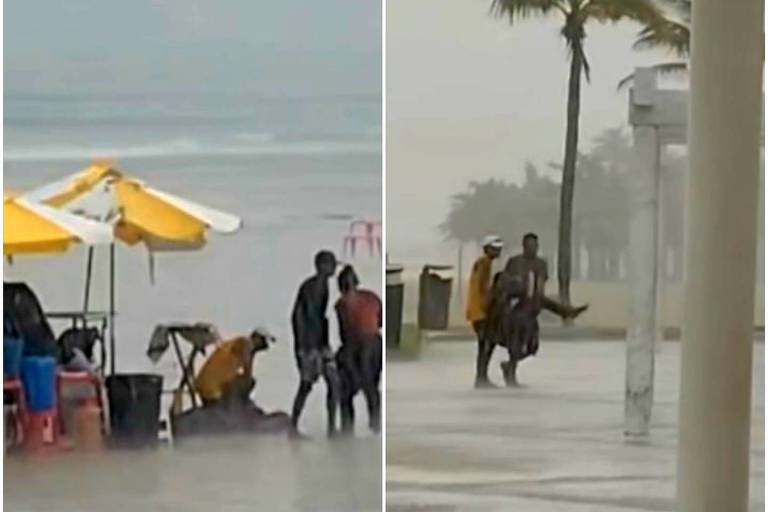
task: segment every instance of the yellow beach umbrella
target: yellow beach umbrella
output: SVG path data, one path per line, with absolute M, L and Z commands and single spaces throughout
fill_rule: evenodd
M 204 206 L 153 188 L 141 181 L 125 175 L 110 165 L 97 163 L 81 172 L 31 192 L 27 197 L 71 213 L 113 224 L 117 238 L 130 245 L 142 243 L 151 251 L 170 251 L 201 248 L 205 243 L 208 230 L 226 234 L 235 232 L 242 227 L 242 220 L 236 216 Z
M 3 254 L 7 257 L 23 254 L 50 253 L 64 252 L 77 242 L 91 245 L 111 243 L 113 239 L 112 230 L 109 225 L 93 221 L 41 204 L 17 196 L 11 193 L 4 193 L 4 212 L 3 216 L 4 228 L 4 237 Z
M 150 252 L 150 271 L 152 271 L 152 253 L 160 251 L 176 251 L 200 249 L 205 245 L 207 232 L 211 230 L 223 234 L 234 233 L 242 227 L 242 220 L 238 217 L 153 188 L 139 180 L 125 175 L 108 163 L 94 163 L 85 170 L 31 192 L 26 197 L 79 216 L 107 223 L 113 227 L 114 237 L 129 245 L 143 244 Z M 110 318 L 111 373 L 115 372 L 114 310 L 115 300 L 115 253 L 113 244 L 110 249 Z M 86 306 L 89 287 L 86 283 Z M 89 269 L 92 255 L 89 251 Z

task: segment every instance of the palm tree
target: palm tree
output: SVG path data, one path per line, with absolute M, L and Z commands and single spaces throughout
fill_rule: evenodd
M 658 27 L 665 19 L 653 0 L 492 0 L 490 12 L 498 18 L 507 18 L 511 25 L 519 19 L 554 16 L 562 23 L 560 34 L 564 38 L 570 54 L 570 71 L 567 104 L 567 119 L 559 218 L 558 247 L 558 283 L 560 299 L 564 304 L 570 304 L 572 214 L 576 163 L 578 151 L 578 138 L 582 71 L 588 82 L 590 70 L 584 47 L 587 24 L 591 22 L 604 23 L 626 20 L 635 21 L 646 27 Z
M 517 213 L 516 207 L 522 205 L 523 198 L 518 187 L 498 180 L 491 179 L 484 182 L 470 182 L 468 191 L 456 194 L 451 199 L 452 204 L 447 219 L 439 227 L 446 238 L 456 240 L 461 244 L 473 242 L 479 243 L 487 233 L 497 232 L 499 226 L 504 224 L 504 218 L 516 219 L 516 215 L 510 215 L 510 205 L 513 213 Z
M 639 33 L 633 48 L 639 50 L 654 48 L 664 48 L 673 52 L 680 60 L 661 63 L 651 67 L 660 75 L 669 74 L 685 73 L 688 68 L 688 58 L 690 54 L 690 33 L 692 0 L 668 0 L 679 20 L 671 19 L 666 19 L 657 24 L 644 27 Z M 633 81 L 634 75 L 630 75 L 619 81 L 618 88 L 621 89 Z

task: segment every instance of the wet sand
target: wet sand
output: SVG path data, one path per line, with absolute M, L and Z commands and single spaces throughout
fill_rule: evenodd
M 165 446 L 153 452 L 112 451 L 91 455 L 71 453 L 39 458 L 16 456 L 5 457 L 4 482 L 5 487 L 4 504 L 9 512 L 104 512 L 118 506 L 128 510 L 205 512 L 254 511 L 266 503 L 271 512 L 373 512 L 381 510 L 382 471 L 381 437 L 370 434 L 366 429 L 367 415 L 363 396 L 356 397 L 356 438 L 329 440 L 325 437 L 325 387 L 321 380 L 314 388 L 301 419 L 300 428 L 312 438 L 306 441 L 292 441 L 283 436 L 226 436 L 189 440 L 172 448 Z M 256 357 L 254 371 L 257 382 L 252 398 L 268 411 L 281 410 L 288 411 L 298 382 L 290 340 L 282 339 L 268 351 Z M 174 387 L 178 378 L 170 351 L 156 370 L 166 375 L 165 389 Z M 170 404 L 170 396 L 165 396 L 160 416 L 165 416 Z
M 203 439 L 174 448 L 164 447 L 152 452 L 113 452 L 92 455 L 66 454 L 37 458 L 6 458 L 4 476 L 6 510 L 14 512 L 92 512 L 119 509 L 127 510 L 232 512 L 268 509 L 276 512 L 313 511 L 380 511 L 381 481 L 381 454 L 379 438 L 365 437 L 349 440 L 316 439 L 296 443 L 284 437 L 266 437 Z

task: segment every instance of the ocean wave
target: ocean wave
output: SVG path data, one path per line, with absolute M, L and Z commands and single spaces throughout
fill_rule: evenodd
M 275 136 L 271 133 L 257 132 L 244 132 L 233 135 L 236 140 L 252 143 L 260 143 L 262 144 L 274 141 Z
M 127 146 L 105 147 L 87 147 L 71 145 L 56 145 L 18 148 L 6 147 L 4 153 L 5 162 L 66 160 L 83 160 L 111 158 L 116 159 L 147 158 L 168 158 L 184 156 L 260 156 L 283 155 L 312 155 L 373 154 L 381 151 L 381 144 L 372 142 L 346 141 L 342 142 L 332 141 L 272 142 L 270 134 L 240 134 L 252 138 L 253 144 L 209 145 L 186 139 L 173 140 L 158 144 L 140 144 Z

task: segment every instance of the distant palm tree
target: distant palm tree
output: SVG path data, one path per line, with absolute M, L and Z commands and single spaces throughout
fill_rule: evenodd
M 578 138 L 582 71 L 588 82 L 590 70 L 584 47 L 586 35 L 586 25 L 591 22 L 603 23 L 629 20 L 638 22 L 645 27 L 660 27 L 665 18 L 653 0 L 492 0 L 491 13 L 500 18 L 507 18 L 512 25 L 519 19 L 554 15 L 563 23 L 559 33 L 565 39 L 570 55 L 570 70 L 567 105 L 567 119 L 559 218 L 558 247 L 558 283 L 560 299 L 564 304 L 570 304 L 572 218 L 576 162 L 578 154 Z
M 633 47 L 639 50 L 654 48 L 664 48 L 675 53 L 680 60 L 661 63 L 650 67 L 661 75 L 683 73 L 688 71 L 688 60 L 690 53 L 690 33 L 692 0 L 668 0 L 679 20 L 667 19 L 658 24 L 651 26 L 647 26 L 640 31 Z M 619 82 L 618 88 L 622 89 L 634 80 L 634 74 L 626 77 Z
M 461 244 L 474 242 L 479 244 L 483 238 L 490 233 L 505 234 L 499 231 L 499 226 L 508 229 L 516 227 L 525 211 L 525 198 L 520 189 L 516 184 L 491 179 L 484 182 L 471 182 L 467 191 L 451 196 L 451 206 L 447 219 L 439 227 L 446 238 L 456 240 Z

